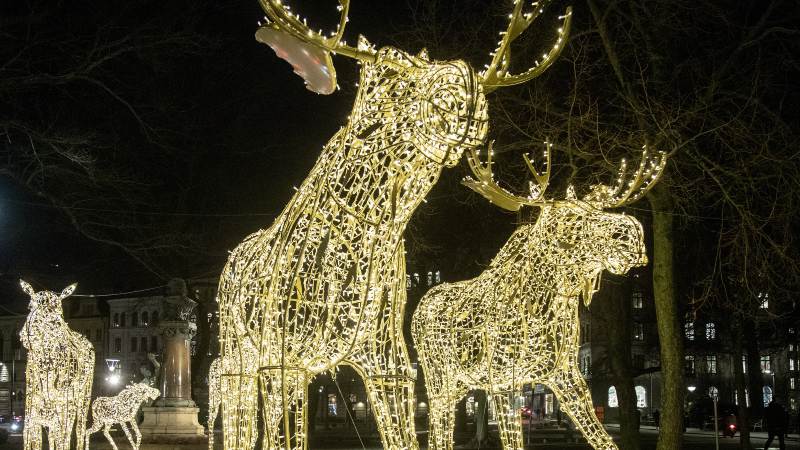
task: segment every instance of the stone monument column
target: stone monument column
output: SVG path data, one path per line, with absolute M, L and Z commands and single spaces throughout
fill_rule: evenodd
M 190 347 L 191 339 L 196 331 L 196 325 L 186 321 L 170 321 L 162 321 L 159 325 L 164 347 L 161 377 L 159 385 L 162 395 L 154 404 L 158 406 L 196 406 L 191 396 L 191 370 L 190 365 L 191 351 Z
M 169 287 L 179 295 L 166 297 L 164 307 L 164 318 L 158 324 L 161 334 L 163 346 L 162 360 L 158 385 L 161 395 L 152 406 L 142 407 L 144 419 L 139 427 L 144 439 L 150 442 L 181 442 L 205 439 L 205 428 L 198 423 L 199 408 L 192 399 L 191 390 L 191 340 L 196 332 L 196 325 L 190 319 L 195 303 L 185 296 L 185 284 L 174 280 Z

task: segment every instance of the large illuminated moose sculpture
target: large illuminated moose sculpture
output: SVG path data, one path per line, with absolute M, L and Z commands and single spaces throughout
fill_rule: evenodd
M 453 444 L 454 409 L 457 401 L 473 388 L 485 389 L 494 405 L 504 449 L 523 449 L 519 412 L 512 407 L 511 393 L 520 392 L 524 383 L 541 383 L 551 388 L 559 400 L 561 407 L 594 448 L 609 449 L 617 448 L 594 414 L 590 393 L 578 367 L 579 331 L 579 295 L 587 306 L 599 285 L 602 270 L 622 274 L 647 262 L 642 226 L 634 217 L 602 211 L 639 199 L 658 178 L 665 163 L 664 154 L 649 158 L 646 149 L 632 179 L 628 179 L 624 161 L 615 186 L 597 186 L 583 199 L 577 199 L 571 186 L 565 200 L 548 200 L 543 197 L 550 177 L 550 147 L 546 146 L 547 168 L 541 173 L 525 158 L 537 182 L 532 184 L 529 197 L 517 196 L 499 186 L 492 178 L 491 146 L 488 163 L 482 164 L 474 151 L 468 157 L 471 168 L 477 179 L 466 178 L 465 184 L 503 208 L 514 211 L 525 205 L 539 207 L 541 211 L 535 223 L 522 225 L 515 231 L 484 272 L 474 279 L 435 286 L 422 299 L 412 319 L 412 333 L 424 373 L 430 403 L 429 449 L 451 449 Z
M 52 450 L 69 450 L 74 427 L 78 448 L 83 445 L 90 402 L 95 360 L 95 352 L 90 342 L 79 333 L 70 329 L 63 317 L 62 301 L 76 289 L 75 284 L 69 286 L 60 293 L 48 291 L 35 292 L 29 284 L 20 280 L 21 287 L 31 298 L 28 316 L 19 334 L 22 345 L 27 350 L 25 416 L 25 425 L 23 434 L 24 450 L 40 450 L 43 443 L 43 431 L 47 430 L 49 446 Z
M 355 48 L 342 42 L 349 1 L 339 0 L 340 19 L 337 31 L 328 38 L 312 30 L 280 0 L 260 0 L 269 22 L 256 33 L 257 39 L 272 46 L 278 55 L 291 62 L 311 90 L 327 94 L 335 86 L 330 54 L 341 54 L 358 60 L 362 66 L 354 107 L 346 124 L 326 143 L 316 165 L 270 228 L 251 234 L 232 252 L 220 278 L 219 294 L 221 355 L 220 394 L 225 450 L 249 450 L 256 433 L 259 391 L 263 410 L 263 448 L 306 448 L 305 398 L 311 377 L 341 364 L 349 364 L 362 375 L 385 450 L 417 448 L 413 419 L 415 374 L 405 348 L 401 325 L 405 305 L 403 232 L 412 214 L 438 178 L 444 166 L 456 165 L 463 151 L 482 146 L 488 126 L 484 93 L 503 86 L 525 82 L 546 70 L 563 46 L 571 12 L 565 13 L 557 42 L 543 59 L 521 74 L 509 74 L 509 45 L 538 16 L 546 2 L 539 2 L 531 12 L 523 11 L 523 1 L 515 1 L 510 23 L 488 69 L 478 75 L 463 61 L 431 61 L 424 52 L 414 56 L 388 46 L 376 51 L 362 36 Z

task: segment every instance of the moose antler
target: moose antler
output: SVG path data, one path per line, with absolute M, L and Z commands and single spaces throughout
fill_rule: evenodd
M 627 162 L 623 159 L 620 166 L 616 183 L 612 185 L 595 185 L 590 192 L 584 197 L 584 201 L 595 204 L 601 208 L 608 208 L 619 207 L 634 202 L 644 196 L 660 177 L 666 164 L 667 154 L 661 150 L 651 157 L 647 146 L 643 146 L 642 156 L 637 169 L 628 181 L 627 176 Z
M 541 173 L 535 168 L 533 159 L 523 155 L 524 161 L 537 182 L 529 182 L 530 194 L 526 197 L 518 196 L 499 186 L 494 179 L 492 167 L 493 147 L 493 140 L 488 147 L 488 155 L 486 164 L 481 162 L 478 151 L 470 149 L 467 154 L 467 160 L 470 168 L 475 178 L 467 176 L 461 183 L 500 207 L 510 211 L 518 211 L 523 205 L 532 206 L 538 206 L 545 203 L 544 193 L 549 183 L 550 173 L 551 150 L 552 144 L 544 141 L 545 148 L 544 153 L 546 167 Z
M 552 49 L 547 53 L 542 55 L 542 60 L 534 60 L 534 66 L 521 73 L 511 75 L 508 71 L 511 59 L 510 44 L 519 37 L 542 12 L 549 0 L 534 1 L 530 4 L 534 9 L 530 12 L 523 12 L 523 6 L 526 0 L 514 0 L 514 8 L 509 17 L 510 21 L 506 31 L 500 33 L 502 38 L 498 43 L 498 47 L 491 54 L 492 60 L 479 75 L 485 92 L 488 93 L 500 87 L 520 84 L 538 76 L 548 68 L 556 58 L 563 48 L 565 41 L 564 37 L 569 31 L 572 13 L 571 7 L 567 8 L 564 14 L 560 18 L 564 22 L 558 30 L 558 38 Z
M 348 21 L 349 0 L 340 0 L 337 9 L 340 13 L 340 18 L 336 31 L 326 38 L 321 32 L 316 32 L 308 27 L 305 20 L 298 15 L 291 12 L 289 6 L 284 5 L 281 0 L 259 0 L 270 21 L 267 25 L 273 28 L 287 33 L 302 41 L 315 46 L 321 49 L 353 58 L 366 61 L 375 61 L 374 50 L 367 46 L 352 47 L 345 44 L 342 40 L 345 28 Z

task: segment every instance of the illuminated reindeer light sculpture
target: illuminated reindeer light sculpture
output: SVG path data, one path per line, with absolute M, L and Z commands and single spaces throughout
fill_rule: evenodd
M 341 16 L 337 31 L 328 38 L 315 32 L 278 0 L 260 0 L 269 21 L 255 36 L 293 64 L 310 89 L 322 93 L 331 92 L 334 78 L 330 54 L 340 54 L 357 59 L 362 66 L 355 102 L 347 123 L 325 145 L 316 165 L 270 228 L 253 233 L 232 252 L 222 274 L 219 289 L 221 357 L 219 380 L 225 450 L 249 450 L 257 434 L 256 417 L 259 393 L 263 407 L 263 448 L 306 448 L 305 398 L 311 378 L 340 364 L 349 364 L 362 375 L 385 450 L 417 448 L 413 419 L 413 389 L 415 376 L 404 343 L 401 326 L 405 304 L 403 232 L 412 214 L 438 178 L 443 167 L 456 164 L 464 150 L 475 149 L 483 143 L 487 129 L 487 114 L 484 93 L 503 86 L 525 82 L 543 72 L 562 48 L 571 12 L 565 13 L 557 42 L 544 58 L 522 74 L 508 74 L 509 45 L 537 17 L 546 2 L 540 2 L 531 13 L 523 12 L 523 1 L 516 0 L 508 28 L 487 70 L 478 75 L 463 61 L 430 61 L 424 52 L 414 56 L 389 46 L 376 51 L 362 36 L 356 48 L 342 42 L 349 1 L 339 0 Z
M 598 287 L 602 270 L 622 274 L 647 262 L 641 225 L 634 217 L 602 211 L 639 199 L 658 178 L 666 161 L 663 154 L 651 159 L 646 150 L 632 180 L 626 180 L 626 166 L 623 162 L 616 186 L 595 186 L 590 194 L 579 201 L 570 186 L 565 200 L 545 200 L 544 195 L 550 176 L 550 147 L 546 148 L 547 168 L 540 174 L 526 158 L 537 182 L 531 184 L 531 196 L 519 197 L 498 186 L 492 178 L 491 146 L 488 164 L 481 163 L 475 151 L 467 158 L 477 179 L 466 178 L 465 184 L 503 208 L 514 211 L 525 205 L 542 208 L 536 223 L 522 225 L 515 231 L 484 272 L 472 280 L 437 285 L 424 296 L 412 319 L 412 333 L 424 373 L 430 402 L 429 449 L 451 449 L 453 444 L 454 406 L 472 387 L 486 390 L 495 408 L 504 449 L 523 449 L 519 412 L 512 407 L 510 393 L 521 391 L 523 383 L 541 383 L 549 386 L 559 399 L 561 407 L 594 448 L 609 449 L 617 448 L 594 414 L 590 393 L 578 369 L 579 330 L 578 307 L 581 294 L 587 306 Z
M 53 450 L 69 450 L 74 427 L 78 447 L 83 445 L 95 363 L 95 352 L 90 342 L 79 333 L 70 329 L 63 317 L 62 301 L 74 292 L 77 284 L 72 284 L 59 293 L 48 291 L 35 292 L 29 284 L 20 280 L 21 287 L 31 298 L 28 316 L 19 334 L 22 345 L 27 351 L 25 413 L 25 425 L 23 434 L 24 450 L 37 450 L 42 448 L 44 429 L 48 434 L 49 448 Z

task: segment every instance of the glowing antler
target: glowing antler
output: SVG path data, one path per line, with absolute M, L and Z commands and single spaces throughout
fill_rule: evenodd
M 326 38 L 321 32 L 316 32 L 308 27 L 305 20 L 298 15 L 291 12 L 289 6 L 283 4 L 282 0 L 259 0 L 262 7 L 271 21 L 268 25 L 273 28 L 290 34 L 296 38 L 325 50 L 360 60 L 375 61 L 374 52 L 371 48 L 359 46 L 353 47 L 346 45 L 342 40 L 345 28 L 348 21 L 349 0 L 339 0 L 340 19 L 336 31 Z
M 552 144 L 544 141 L 545 148 L 544 155 L 546 162 L 544 171 L 540 172 L 535 168 L 533 159 L 523 154 L 523 159 L 537 182 L 529 182 L 530 194 L 526 197 L 515 195 L 499 185 L 494 179 L 492 167 L 493 147 L 494 142 L 490 142 L 488 149 L 487 163 L 481 162 L 477 150 L 470 150 L 467 154 L 467 160 L 470 168 L 475 177 L 467 177 L 461 182 L 466 186 L 485 197 L 491 202 L 509 211 L 518 211 L 522 205 L 537 206 L 544 204 L 544 193 L 549 183 L 551 154 Z
M 650 156 L 648 148 L 644 145 L 641 159 L 637 169 L 629 179 L 627 175 L 627 163 L 624 158 L 621 163 L 616 183 L 612 185 L 593 185 L 591 192 L 583 199 L 588 202 L 596 204 L 601 208 L 619 207 L 637 201 L 658 181 L 665 167 L 667 156 L 663 151 L 656 152 L 656 155 Z
M 518 38 L 543 11 L 549 0 L 543 0 L 532 2 L 533 11 L 529 12 L 523 12 L 523 5 L 526 0 L 514 0 L 514 9 L 509 15 L 510 22 L 506 31 L 501 33 L 502 38 L 498 43 L 496 50 L 491 54 L 492 60 L 480 74 L 481 83 L 486 93 L 490 92 L 500 87 L 520 84 L 538 76 L 549 67 L 564 47 L 565 37 L 568 33 L 571 21 L 572 10 L 569 6 L 560 18 L 564 22 L 558 30 L 558 38 L 552 49 L 547 53 L 543 54 L 541 60 L 535 60 L 533 66 L 524 72 L 517 74 L 510 74 L 508 70 L 511 59 L 510 44 Z

